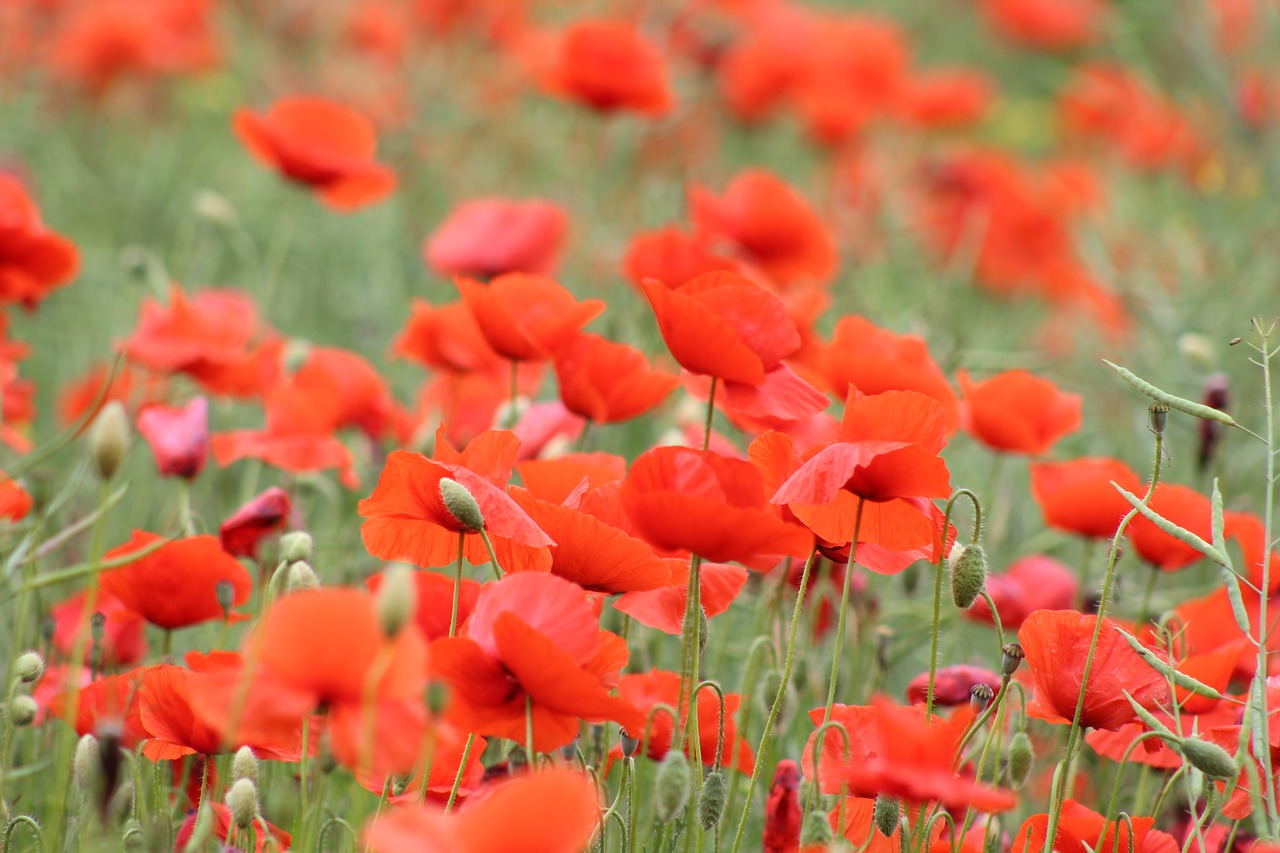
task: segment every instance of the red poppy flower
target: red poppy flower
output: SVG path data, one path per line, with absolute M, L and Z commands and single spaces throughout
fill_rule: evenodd
M 140 721 L 148 736 L 143 752 L 151 761 L 174 760 L 190 754 L 213 755 L 228 751 L 217 730 L 202 723 L 192 709 L 188 681 L 192 671 L 180 666 L 162 664 L 149 669 L 142 681 L 138 697 Z
M 512 273 L 496 277 L 486 285 L 464 277 L 455 278 L 455 282 L 483 335 L 491 347 L 503 357 L 517 361 L 549 359 L 576 336 L 581 329 L 604 310 L 605 302 L 593 299 L 577 302 L 571 293 L 547 276 Z
M 20 483 L 11 479 L 4 473 L 0 471 L 0 518 L 13 522 L 19 521 L 29 513 L 33 505 L 32 497 L 23 487 Z
M 303 363 L 269 391 L 265 402 L 268 430 L 283 434 L 296 433 L 330 433 L 347 428 L 357 428 L 373 440 L 392 434 L 401 439 L 408 439 L 404 425 L 405 416 L 391 394 L 388 385 L 375 367 L 362 357 L 350 351 L 331 347 L 309 347 Z
M 639 289 L 647 278 L 653 278 L 677 287 L 702 274 L 719 271 L 737 271 L 740 265 L 734 261 L 716 254 L 710 249 L 707 238 L 696 235 L 689 235 L 674 226 L 655 231 L 636 234 L 632 239 L 623 262 L 624 269 L 629 280 Z
M 684 558 L 666 558 L 664 562 L 670 571 L 670 577 L 665 586 L 657 589 L 625 593 L 613 601 L 613 609 L 630 616 L 641 624 L 672 635 L 681 635 L 687 610 L 688 596 L 689 561 Z M 726 611 L 742 591 L 748 578 L 748 571 L 740 566 L 703 562 L 699 569 L 700 603 L 708 620 Z
M 984 685 L 990 688 L 994 693 L 998 693 L 1001 679 L 1000 675 L 983 667 L 962 664 L 940 667 L 936 672 L 934 688 L 934 707 L 952 707 L 966 704 L 970 701 L 971 689 L 977 685 Z M 926 671 L 912 679 L 906 690 L 906 701 L 910 704 L 926 703 L 928 696 L 929 673 Z
M 222 523 L 219 530 L 219 536 L 223 549 L 230 555 L 238 557 L 245 556 L 256 560 L 258 547 L 264 537 L 284 529 L 292 505 L 287 493 L 277 487 L 271 487 L 242 506 Z
M 212 814 L 212 834 L 224 844 L 229 842 L 234 824 L 230 809 L 225 805 L 211 799 L 208 804 Z M 273 850 L 289 850 L 293 839 L 289 833 L 266 821 L 267 830 L 272 839 L 272 843 L 259 832 L 256 838 L 254 853 L 269 853 Z M 197 809 L 191 809 L 175 836 L 175 849 L 185 849 L 194 834 L 198 813 Z
M 265 430 L 237 430 L 211 435 L 211 448 L 218 465 L 225 467 L 243 459 L 258 459 L 289 473 L 304 474 L 337 468 L 339 482 L 345 487 L 353 489 L 359 486 L 359 479 L 354 471 L 351 451 L 334 435 L 307 429 L 296 431 L 288 431 L 269 423 Z
M 168 397 L 165 379 L 127 363 L 121 365 L 108 384 L 109 367 L 99 362 L 77 378 L 64 385 L 58 394 L 57 413 L 59 424 L 69 426 L 82 419 L 89 424 L 103 406 L 112 401 L 118 401 L 130 411 L 137 411 L 151 403 L 163 403 Z
M 993 26 L 1004 36 L 1033 47 L 1052 50 L 1062 50 L 1078 48 L 1095 41 L 1098 36 L 1107 8 L 1105 0 L 982 0 L 980 7 Z
M 1143 493 L 1141 480 L 1124 462 L 1107 458 L 1082 458 L 1062 463 L 1037 463 L 1030 466 L 1031 491 L 1044 516 L 1045 522 L 1049 527 L 1093 538 L 1111 539 L 1121 520 L 1132 508 L 1112 485 L 1113 481 L 1127 491 L 1139 495 Z
M 510 429 L 520 442 L 519 459 L 528 459 L 555 452 L 574 445 L 586 427 L 586 421 L 566 408 L 559 400 L 533 403 L 517 408 L 517 419 Z
M 440 493 L 440 480 L 450 478 L 464 486 L 476 500 L 501 568 L 507 572 L 546 571 L 552 563 L 548 547 L 555 543 L 504 490 L 519 450 L 519 442 L 510 431 L 490 431 L 475 437 L 461 454 L 448 445 L 438 431 L 435 459 L 406 451 L 395 451 L 389 456 L 373 494 L 359 503 L 358 512 L 366 519 L 361 532 L 370 554 L 388 560 L 404 560 L 426 568 L 450 565 L 457 558 L 459 536 L 466 537 L 465 558 L 476 565 L 490 561 L 481 537 L 448 510 Z
M 365 845 L 376 853 L 418 853 L 425 850 L 459 853 L 508 853 L 517 845 L 531 853 L 576 853 L 586 848 L 599 825 L 600 804 L 596 784 L 587 776 L 564 766 L 510 779 L 484 795 L 468 799 L 462 808 L 449 814 L 433 808 L 415 807 L 396 809 L 380 816 L 364 830 Z
M 80 260 L 78 250 L 68 239 L 44 227 L 37 206 L 23 185 L 13 176 L 0 172 L 0 305 L 20 303 L 31 309 L 53 290 L 70 282 L 78 273 Z
M 643 353 L 629 346 L 613 342 L 599 336 L 583 333 L 559 351 L 554 361 L 561 399 L 568 410 L 597 424 L 614 423 L 629 420 L 647 412 L 661 403 L 678 384 L 678 377 L 651 369 Z
M 1262 583 L 1262 570 L 1263 562 L 1267 557 L 1265 524 L 1259 516 L 1252 513 L 1226 511 L 1224 515 L 1224 534 L 1227 539 L 1236 541 L 1240 548 L 1247 570 L 1250 582 L 1260 589 Z M 1273 567 L 1280 567 L 1280 552 L 1271 551 L 1270 564 L 1273 568 L 1270 572 L 1269 583 L 1273 594 L 1280 586 L 1280 572 Z
M 485 278 L 516 272 L 552 276 L 562 252 L 568 227 L 568 215 L 562 207 L 546 200 L 511 201 L 501 198 L 485 198 L 466 202 L 455 208 L 424 244 L 423 255 L 428 266 L 440 275 Z
M 190 684 L 199 720 L 217 729 L 228 744 L 288 743 L 300 733 L 302 721 L 321 708 L 326 710 L 326 728 L 335 758 L 344 765 L 384 777 L 411 769 L 417 762 L 427 724 L 427 712 L 422 699 L 427 677 L 427 646 L 415 624 L 410 623 L 390 639 L 384 633 L 374 598 L 363 590 L 337 588 L 323 588 L 290 594 L 271 603 L 243 645 L 243 664 L 208 672 Z
M 673 104 L 662 57 L 657 48 L 631 24 L 624 21 L 598 20 L 581 20 L 570 25 L 559 37 L 551 63 L 542 84 L 550 91 L 601 112 L 630 111 L 650 116 L 660 116 L 668 113 Z
M 989 78 L 979 72 L 965 68 L 931 70 L 915 74 L 906 81 L 901 92 L 898 112 L 907 123 L 918 127 L 943 129 L 965 126 L 981 120 L 993 98 L 993 86 Z
M 739 174 L 718 198 L 705 189 L 696 187 L 690 190 L 690 205 L 700 233 L 728 243 L 746 259 L 765 273 L 772 282 L 783 287 L 808 281 L 826 282 L 834 275 L 837 265 L 837 255 L 833 235 L 806 200 L 790 186 L 769 172 L 753 169 Z
M 424 300 L 414 299 L 411 305 L 411 314 L 404 329 L 392 346 L 393 354 L 406 358 L 427 368 L 461 374 L 477 371 L 505 367 L 505 361 L 487 342 L 469 308 L 461 301 L 435 307 Z M 502 375 L 509 377 L 505 368 Z
M 1006 631 L 1020 627 L 1032 613 L 1038 610 L 1071 610 L 1077 601 L 1079 581 L 1073 570 L 1055 559 L 1042 555 L 1031 555 L 1014 561 L 1004 572 L 991 574 L 987 578 L 986 590 L 995 604 L 1002 626 Z M 995 624 L 985 598 L 980 598 L 963 614 L 967 619 L 988 624 Z
M 454 580 L 432 571 L 413 571 L 412 576 L 415 588 L 415 608 L 414 619 L 427 642 L 449 636 L 454 588 Z M 474 609 L 482 585 L 474 580 L 463 578 L 458 593 L 457 625 L 464 623 Z M 381 588 L 385 579 L 383 574 L 379 573 L 368 578 L 367 585 L 370 591 L 376 594 Z
M 109 734 L 118 737 L 120 746 L 130 750 L 146 739 L 147 734 L 141 723 L 138 701 L 138 689 L 148 668 L 139 667 L 120 674 L 100 677 L 81 687 L 75 694 L 74 717 L 71 708 L 71 688 L 69 683 L 65 684 L 49 702 L 50 715 L 61 717 L 71 724 L 78 735 L 92 734 L 101 739 Z
M 150 446 L 156 458 L 158 470 L 162 476 L 175 476 L 192 481 L 203 469 L 208 451 L 208 404 L 204 397 L 195 397 L 182 407 L 171 407 L 156 405 L 146 407 L 139 412 L 136 426 Z
M 1151 817 L 1133 817 L 1126 820 L 1108 821 L 1105 816 L 1089 809 L 1073 800 L 1066 800 L 1063 804 L 1052 848 L 1061 853 L 1086 853 L 1093 850 L 1133 850 L 1137 853 L 1162 853 L 1180 848 L 1168 834 L 1154 828 L 1155 819 Z M 1021 827 L 1013 844 L 1013 853 L 1033 853 L 1044 849 L 1047 838 L 1049 814 L 1038 814 L 1028 818 Z
M 1003 372 L 976 384 L 971 381 L 966 371 L 958 372 L 957 377 L 964 399 L 961 415 L 962 424 L 977 440 L 994 450 L 1036 456 L 1044 454 L 1062 437 L 1080 428 L 1082 400 L 1079 395 L 1062 393 L 1049 381 L 1022 370 Z
M 115 597 L 127 608 L 141 615 L 151 624 L 170 630 L 228 616 L 219 600 L 218 586 L 224 583 L 230 585 L 232 606 L 244 605 L 250 597 L 252 583 L 248 571 L 233 557 L 223 550 L 217 536 L 201 535 L 168 542 L 136 560 L 102 573 L 99 588 Z M 106 561 L 121 558 L 148 548 L 163 540 L 159 535 L 135 530 L 129 542 L 109 551 L 105 556 Z
M 801 774 L 796 761 L 785 759 L 778 762 L 766 800 L 762 845 L 763 853 L 794 853 L 798 851 L 803 813 L 800 792 Z
M 277 170 L 286 178 L 313 188 L 324 203 L 337 210 L 351 211 L 380 201 L 392 192 L 398 183 L 395 172 L 375 160 L 377 141 L 374 127 L 368 119 L 347 107 L 316 97 L 294 97 L 279 100 L 261 115 L 243 109 L 236 112 L 233 122 L 235 133 L 254 158 L 263 164 Z
M 616 635 L 599 630 L 597 613 L 581 587 L 551 574 L 521 573 L 484 585 L 472 614 L 457 637 L 432 643 L 432 669 L 454 690 L 448 717 L 465 730 L 524 742 L 526 738 L 526 704 L 532 704 L 533 749 L 543 753 L 563 746 L 577 737 L 581 720 L 614 720 L 633 732 L 644 727 L 644 715 L 630 703 L 609 695 L 627 658 L 626 644 Z
M 681 447 L 661 447 L 646 452 L 635 460 L 621 490 L 622 505 L 640 535 L 660 551 L 688 551 L 714 562 L 743 562 L 762 555 L 784 554 L 806 556 L 813 542 L 805 529 L 782 520 L 767 504 L 761 476 L 750 462 L 726 458 L 714 452 Z
M 585 480 L 589 491 L 612 482 L 621 481 L 626 475 L 627 462 L 624 457 L 604 452 L 567 454 L 547 459 L 532 459 L 519 462 L 514 466 L 528 491 L 539 499 L 562 504 Z
M 838 319 L 830 344 L 820 358 L 821 371 L 830 385 L 831 392 L 839 397 L 847 397 L 850 388 L 856 388 L 862 395 L 877 395 L 889 391 L 914 391 L 931 397 L 941 405 L 946 413 L 948 430 L 953 430 L 958 421 L 958 407 L 956 395 L 945 375 L 930 355 L 924 338 L 913 335 L 901 335 L 875 326 L 860 316 L 848 315 Z
M 891 835 L 885 836 L 875 826 L 875 799 L 863 797 L 844 797 L 830 813 L 829 818 L 836 831 L 849 842 L 862 849 L 863 853 L 900 853 L 903 844 L 901 823 L 896 827 Z M 930 853 L 953 853 L 949 842 L 942 851 L 930 846 Z M 983 850 L 980 827 L 977 850 Z M 944 828 L 938 825 L 934 830 L 935 835 L 940 835 Z M 969 852 L 962 847 L 963 853 Z
M 1212 509 L 1210 500 L 1195 490 L 1184 486 L 1162 482 L 1158 483 L 1147 507 L 1166 519 L 1200 537 L 1207 542 L 1212 539 L 1211 525 Z M 1135 551 L 1142 559 L 1166 572 L 1174 571 L 1187 567 L 1203 558 L 1203 554 L 1191 546 L 1162 531 L 1152 522 L 1141 516 L 1136 516 L 1126 529 L 1126 534 Z
M 1097 617 L 1076 612 L 1040 610 L 1030 615 L 1017 634 L 1026 655 L 1026 663 L 1034 682 L 1034 695 L 1027 705 L 1028 716 L 1054 723 L 1070 724 L 1074 717 L 1087 657 Z M 1080 718 L 1081 727 L 1114 730 L 1135 720 L 1134 710 L 1123 694 L 1127 692 L 1144 707 L 1150 709 L 1169 701 L 1170 695 L 1165 677 L 1147 664 L 1114 629 L 1114 623 L 1105 619 L 1091 665 Z
M 688 701 L 680 698 L 680 673 L 654 670 L 647 673 L 624 675 L 618 684 L 618 695 L 648 715 L 660 703 L 678 709 Z M 754 767 L 754 752 L 746 740 L 739 735 L 733 717 L 742 699 L 738 694 L 726 694 L 723 749 L 721 766 L 749 775 Z M 720 703 L 713 691 L 703 690 L 698 694 L 697 727 L 702 763 L 708 767 L 714 766 L 716 749 L 720 728 Z M 674 723 L 670 714 L 660 712 L 654 714 L 647 733 L 629 731 L 628 735 L 647 742 L 646 756 L 658 762 L 670 751 L 674 734 Z M 612 760 L 621 757 L 623 750 L 617 745 L 610 754 Z M 685 743 L 685 753 L 693 759 L 691 744 Z
M 84 592 L 80 592 L 49 609 L 54 623 L 53 645 L 65 660 L 70 660 L 78 648 L 88 650 L 89 659 L 100 669 L 111 669 L 139 664 L 146 656 L 145 618 L 125 607 L 115 596 L 99 591 L 88 623 L 81 620 L 84 615 Z M 101 642 L 95 642 L 90 639 L 92 617 L 101 616 Z

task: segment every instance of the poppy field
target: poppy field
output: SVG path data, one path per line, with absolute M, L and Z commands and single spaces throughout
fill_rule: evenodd
M 361 851 L 365 853 L 800 853 L 1276 853 L 1280 846 L 1280 539 L 1276 530 L 1280 325 L 1280 4 L 1271 0 L 939 0 L 927 3 L 796 0 L 6 0 L 0 4 L 0 588 L 0 851 Z

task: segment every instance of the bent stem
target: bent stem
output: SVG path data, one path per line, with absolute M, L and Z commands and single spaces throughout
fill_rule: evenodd
M 968 489 L 958 489 L 947 501 L 942 527 L 941 544 L 935 557 L 936 564 L 929 675 L 926 698 L 926 721 L 932 714 L 936 677 L 941 614 L 941 603 L 943 568 L 948 550 L 947 546 L 950 533 L 950 521 L 955 503 L 962 495 L 970 499 L 974 508 L 974 517 L 972 541 L 976 544 L 980 538 L 982 521 L 982 511 L 980 502 L 975 493 Z

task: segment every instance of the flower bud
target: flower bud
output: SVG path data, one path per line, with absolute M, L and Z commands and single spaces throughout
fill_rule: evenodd
M 1169 406 L 1164 402 L 1154 401 L 1148 406 L 1149 423 L 1151 430 L 1157 435 L 1163 434 L 1168 420 Z
M 87 438 L 90 457 L 102 480 L 110 480 L 119 468 L 128 449 L 130 438 L 130 429 L 127 415 L 123 405 L 118 401 L 113 400 L 103 406 L 88 431 Z
M 279 541 L 280 559 L 288 563 L 311 560 L 312 555 L 312 538 L 309 533 L 302 531 L 293 531 L 282 535 Z
M 1194 737 L 1183 739 L 1178 745 L 1188 762 L 1210 779 L 1223 781 L 1234 779 L 1238 772 L 1235 761 L 1227 751 L 1217 744 Z
M 36 682 L 44 675 L 45 665 L 43 659 L 37 652 L 29 651 L 20 655 L 14 663 L 14 674 L 22 683 L 29 684 Z
M 146 848 L 146 839 L 142 825 L 137 819 L 130 819 L 125 824 L 122 831 L 121 840 L 123 849 L 129 853 L 142 853 Z
M 889 838 L 898 830 L 901 818 L 901 811 L 900 802 L 896 799 L 882 794 L 876 797 L 873 812 L 873 821 L 876 828 L 884 837 Z
M 1023 731 L 1019 731 L 1013 736 L 1008 749 L 1007 761 L 1009 778 L 1013 788 L 1020 788 L 1025 782 L 1030 772 L 1033 763 L 1034 753 L 1029 736 Z
M 985 589 L 987 574 L 987 564 L 982 547 L 975 543 L 953 549 L 949 562 L 952 596 L 955 606 L 960 609 L 969 609 Z
M 192 203 L 192 209 L 196 216 L 212 224 L 228 227 L 234 226 L 238 221 L 238 216 L 236 210 L 226 198 L 220 194 L 207 189 L 202 189 L 195 193 Z
M 994 697 L 994 692 L 990 686 L 986 684 L 974 684 L 970 689 L 970 707 L 975 714 L 980 713 L 985 710 Z
M 448 511 L 466 532 L 478 532 L 484 529 L 484 517 L 479 505 L 469 490 L 459 482 L 450 478 L 442 478 L 439 483 L 441 498 Z
M 82 788 L 88 790 L 99 764 L 100 752 L 100 746 L 96 737 L 91 734 L 85 734 L 79 740 L 76 747 L 73 760 L 73 775 L 78 785 Z
M 805 816 L 802 824 L 800 838 L 800 845 L 801 849 L 813 846 L 824 846 L 831 842 L 833 835 L 828 817 L 820 809 Z
M 317 575 L 308 563 L 304 561 L 298 561 L 289 565 L 286 586 L 287 593 L 291 594 L 302 591 L 320 588 L 320 582 Z
M 1025 656 L 1025 652 L 1020 644 L 1015 642 L 1004 644 L 1002 648 L 1001 671 L 1003 676 L 1010 677 L 1016 672 Z
M 257 818 L 259 814 L 256 785 L 250 779 L 242 778 L 234 782 L 226 793 L 225 802 L 231 813 L 232 820 L 235 825 L 242 829 L 248 828 Z
M 38 705 L 31 696 L 24 694 L 17 694 L 10 702 L 8 708 L 8 715 L 13 724 L 20 727 L 29 725 L 33 723 L 38 713 Z
M 674 749 L 669 751 L 659 765 L 655 777 L 655 809 L 658 821 L 662 823 L 672 822 L 687 805 L 691 787 L 690 769 L 687 759 L 683 753 Z
M 258 761 L 251 747 L 243 745 L 235 754 L 232 764 L 232 774 L 233 780 L 248 779 L 256 784 L 258 780 Z
M 376 606 L 380 625 L 384 635 L 389 639 L 394 639 L 413 618 L 416 608 L 416 589 L 412 570 L 404 564 L 392 564 L 383 573 L 383 582 L 377 593 Z
M 215 597 L 223 613 L 223 619 L 230 619 L 235 603 L 235 589 L 233 583 L 229 580 L 224 579 L 216 582 L 214 587 Z
M 640 746 L 640 740 L 632 736 L 624 729 L 620 729 L 620 742 L 624 755 L 629 758 L 634 757 Z
M 711 830 L 720 820 L 725 809 L 727 793 L 726 785 L 723 773 L 718 769 L 711 772 L 704 780 L 698 805 L 698 819 L 704 830 Z

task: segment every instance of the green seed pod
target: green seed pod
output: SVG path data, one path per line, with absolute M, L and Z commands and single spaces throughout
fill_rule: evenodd
M 39 680 L 45 672 L 44 660 L 37 652 L 29 651 L 20 655 L 14 663 L 14 674 L 23 683 L 30 684 Z
M 1025 651 L 1019 643 L 1013 642 L 1003 645 L 1002 650 L 1001 671 L 1003 676 L 1010 677 L 1016 672 L 1025 656 Z
M 985 589 L 987 574 L 987 564 L 982 546 L 975 544 L 961 546 L 953 551 L 948 561 L 951 575 L 951 588 L 953 601 L 956 607 L 963 610 L 970 608 Z
M 1155 434 L 1159 435 L 1163 434 L 1167 424 L 1170 408 L 1168 404 L 1158 401 L 1153 401 L 1148 407 L 1149 424 L 1151 429 Z
M 104 405 L 88 430 L 87 437 L 90 459 L 103 481 L 110 480 L 117 471 L 127 452 L 130 441 L 130 430 L 129 421 L 123 405 L 118 401 L 112 401 Z
M 985 710 L 994 697 L 994 692 L 990 686 L 985 684 L 975 684 L 970 689 L 970 706 L 974 713 L 977 714 Z
M 294 531 L 282 535 L 279 543 L 280 559 L 288 563 L 300 561 L 309 561 L 312 557 L 313 540 L 309 533 L 302 531 Z
M 243 778 L 236 781 L 227 792 L 225 801 L 235 825 L 243 829 L 252 825 L 259 815 L 259 810 L 256 785 L 248 779 Z
M 900 803 L 897 799 L 883 795 L 878 795 L 875 801 L 873 813 L 873 821 L 877 830 L 882 836 L 889 838 L 898 830 L 901 818 L 901 810 Z
M 395 638 L 413 618 L 416 608 L 416 597 L 417 591 L 411 568 L 403 564 L 395 564 L 388 567 L 383 574 L 383 583 L 377 593 L 376 604 L 380 625 L 386 638 Z
M 833 834 L 828 817 L 820 810 L 812 812 L 805 816 L 801 827 L 800 842 L 801 849 L 816 845 L 824 846 L 831 842 Z
M 1225 781 L 1236 778 L 1238 770 L 1235 762 L 1227 751 L 1216 744 L 1197 738 L 1185 738 L 1178 745 L 1186 759 L 1190 764 L 1211 779 Z
M 655 807 L 657 818 L 660 823 L 668 823 L 675 819 L 687 805 L 691 787 L 690 768 L 684 753 L 672 749 L 659 764 L 655 777 Z
M 1025 782 L 1033 765 L 1034 753 L 1029 736 L 1023 731 L 1019 731 L 1013 737 L 1009 745 L 1007 757 L 1009 779 L 1014 788 L 1020 788 Z
M 719 770 L 714 770 L 704 780 L 698 807 L 698 814 L 699 820 L 704 830 L 711 830 L 720 820 L 723 814 L 726 803 L 727 791 L 723 773 Z
M 229 619 L 235 604 L 235 589 L 233 583 L 228 580 L 221 580 L 215 583 L 215 597 L 223 613 L 224 619 Z
M 450 478 L 442 478 L 439 483 L 439 487 L 441 498 L 447 510 L 466 531 L 474 533 L 483 530 L 485 525 L 483 514 L 475 498 L 465 486 Z

